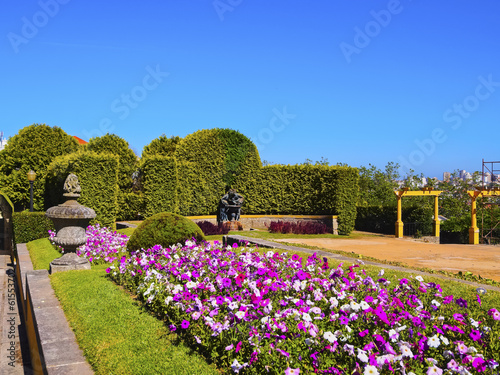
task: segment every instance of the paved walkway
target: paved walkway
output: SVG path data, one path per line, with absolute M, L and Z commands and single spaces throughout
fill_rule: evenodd
M 27 341 L 21 316 L 19 316 L 17 283 L 15 277 L 14 265 L 11 262 L 10 256 L 6 251 L 0 250 L 0 288 L 1 292 L 0 301 L 0 330 L 1 334 L 0 349 L 0 374 L 5 375 L 33 374 L 32 373 L 29 363 L 29 351 Z M 23 364 L 23 359 L 28 362 Z
M 313 238 L 309 239 L 283 239 L 278 241 L 296 244 L 304 244 L 330 250 L 340 250 L 348 253 L 353 252 L 357 254 L 383 260 L 400 262 L 411 267 L 426 268 L 454 273 L 469 271 L 484 278 L 500 281 L 500 246 L 486 245 L 440 244 L 427 243 L 408 238 L 398 239 L 393 236 L 383 235 L 373 235 L 352 239 Z

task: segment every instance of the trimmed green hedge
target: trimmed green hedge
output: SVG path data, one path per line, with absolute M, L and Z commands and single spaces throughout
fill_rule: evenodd
M 187 240 L 194 238 L 198 241 L 205 240 L 204 234 L 198 225 L 192 221 L 180 215 L 167 212 L 161 212 L 150 217 L 142 222 L 131 235 L 127 245 L 127 250 L 130 251 L 150 248 L 156 245 L 160 245 L 166 247 L 179 243 L 183 244 Z
M 357 169 L 345 166 L 305 165 L 275 165 L 262 167 L 257 149 L 249 139 L 237 131 L 226 129 L 200 130 L 177 142 L 174 158 L 163 156 L 144 156 L 141 162 L 142 182 L 144 191 L 145 217 L 166 211 L 188 216 L 216 214 L 220 200 L 229 187 L 236 188 L 246 199 L 242 210 L 244 214 L 328 214 L 338 215 L 339 233 L 348 234 L 354 229 L 359 174 Z
M 83 205 L 94 209 L 96 213 L 96 217 L 91 223 L 98 223 L 111 228 L 115 227 L 117 208 L 118 180 L 118 157 L 110 154 L 97 154 L 93 152 L 86 151 L 84 152 L 79 152 L 56 158 L 49 166 L 47 171 L 46 194 L 45 202 L 48 208 L 63 202 L 63 185 L 65 180 L 69 173 L 74 173 L 78 177 L 82 192 L 78 202 Z
M 120 190 L 119 189 L 117 199 L 117 210 L 116 219 L 117 221 L 124 220 L 137 220 L 143 218 L 145 213 L 145 207 L 144 194 L 141 192 L 136 193 L 132 192 L 128 192 L 126 193 Z
M 20 212 L 14 212 L 12 216 L 14 237 L 15 243 L 25 243 L 42 238 L 50 237 L 49 236 L 48 230 L 54 230 L 54 226 L 52 220 L 51 220 L 45 216 L 45 212 L 35 212 L 24 211 Z
M 339 232 L 343 234 L 349 234 L 354 227 L 356 215 L 356 203 L 358 191 L 358 170 L 354 168 L 341 166 L 285 165 L 273 165 L 260 168 L 256 173 L 245 175 L 235 187 L 245 197 L 244 214 L 330 214 L 338 216 Z
M 177 182 L 177 164 L 175 159 L 171 157 L 161 156 L 145 157 L 141 162 L 141 169 L 143 176 L 143 180 L 145 216 L 149 217 L 157 213 L 164 212 L 169 212 L 178 213 Z
M 217 212 L 219 200 L 231 186 L 235 185 L 243 176 L 257 171 L 261 166 L 260 158 L 256 146 L 245 136 L 237 131 L 229 129 L 217 129 L 200 130 L 187 136 L 177 144 L 175 155 L 176 160 L 189 169 L 179 168 L 179 177 L 182 182 L 180 194 L 193 198 L 197 202 L 195 209 L 205 214 L 213 214 Z M 193 211 L 189 208 L 184 210 L 181 204 L 181 213 L 186 214 Z M 191 180 L 196 183 L 201 182 L 199 186 L 189 185 Z M 189 204 L 185 199 L 180 202 Z M 187 162 L 193 164 L 183 164 Z

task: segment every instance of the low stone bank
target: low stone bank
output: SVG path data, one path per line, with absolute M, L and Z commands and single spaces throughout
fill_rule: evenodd
M 78 345 L 74 334 L 55 295 L 49 280 L 48 270 L 34 270 L 26 244 L 17 244 L 16 267 L 16 277 L 19 288 L 21 304 L 20 308 L 22 317 L 26 326 L 33 374 L 55 375 L 64 374 L 74 374 L 82 375 L 93 374 L 91 367 L 85 359 Z

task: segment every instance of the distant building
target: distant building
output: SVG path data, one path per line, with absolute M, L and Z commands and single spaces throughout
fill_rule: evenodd
M 77 141 L 80 145 L 84 145 L 88 143 L 88 142 L 76 136 L 73 136 Z
M 451 173 L 449 172 L 444 172 L 443 175 L 443 181 L 448 182 L 449 182 L 451 177 Z
M 0 151 L 4 149 L 7 143 L 7 141 L 3 136 L 3 132 L 0 132 Z
M 488 172 L 486 172 L 483 177 L 483 182 L 484 184 L 488 184 L 491 183 L 491 174 Z
M 464 170 L 460 170 L 459 174 L 459 178 L 464 181 L 466 180 L 466 173 L 468 173 Z

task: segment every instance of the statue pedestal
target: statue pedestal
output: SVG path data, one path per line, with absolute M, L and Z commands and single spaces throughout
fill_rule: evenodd
M 91 269 L 90 263 L 87 259 L 77 256 L 76 253 L 66 253 L 61 257 L 54 260 L 50 263 L 50 274 L 72 270 Z
M 229 231 L 236 231 L 243 230 L 243 227 L 240 221 L 236 221 L 232 220 L 234 221 L 228 221 L 224 223 L 224 226 L 227 226 L 229 229 Z

